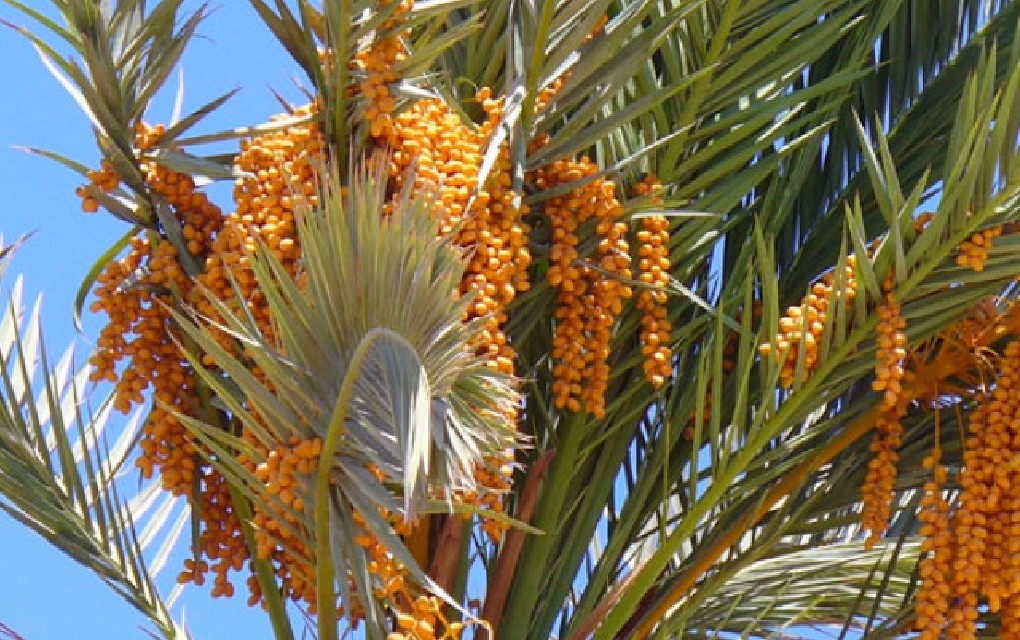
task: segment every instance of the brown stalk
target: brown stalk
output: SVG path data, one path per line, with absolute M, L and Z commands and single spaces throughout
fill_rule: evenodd
M 4 623 L 0 622 L 0 634 L 12 640 L 24 640 L 24 638 Z
M 622 596 L 629 588 L 634 579 L 641 573 L 648 561 L 646 560 L 614 587 L 609 592 L 583 621 L 575 632 L 567 640 L 577 640 L 584 639 L 591 635 L 609 612 L 617 603 Z
M 439 551 L 443 550 L 455 550 L 460 549 L 466 530 L 464 517 L 454 514 L 446 518 L 434 547 L 435 551 L 427 573 L 442 589 L 448 593 L 452 590 L 456 578 L 460 557 L 456 551 Z
M 495 569 L 490 578 L 481 617 L 495 628 L 501 618 L 512 583 L 525 539 L 525 532 L 519 529 L 511 529 L 506 535 L 503 546 L 496 563 Z M 542 482 L 550 464 L 556 453 L 555 448 L 544 452 L 532 466 L 522 491 L 516 517 L 519 521 L 530 523 L 537 501 Z M 484 628 L 480 628 L 479 640 L 491 640 Z

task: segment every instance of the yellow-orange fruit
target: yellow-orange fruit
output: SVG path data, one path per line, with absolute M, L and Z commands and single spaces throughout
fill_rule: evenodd
M 284 597 L 313 606 L 317 604 L 313 577 L 306 569 L 312 565 L 313 554 L 296 532 L 303 531 L 302 516 L 309 507 L 310 479 L 317 470 L 323 442 L 318 436 L 306 440 L 293 435 L 287 443 L 281 443 L 270 450 L 246 433 L 244 438 L 264 457 L 257 463 L 243 456 L 240 462 L 252 471 L 269 495 L 264 503 L 255 505 L 253 523 L 255 531 L 256 553 L 261 560 L 271 560 Z M 260 602 L 261 591 L 252 592 L 249 604 Z
M 886 530 L 890 516 L 897 471 L 898 451 L 902 443 L 903 430 L 900 420 L 906 413 L 906 403 L 901 389 L 905 377 L 904 362 L 906 358 L 906 336 L 903 332 L 905 322 L 900 313 L 900 307 L 892 291 L 892 281 L 888 278 L 884 285 L 885 295 L 883 302 L 876 311 L 878 317 L 875 377 L 872 389 L 882 393 L 873 437 L 870 448 L 872 455 L 862 489 L 862 526 L 868 533 L 864 546 L 870 549 Z
M 236 209 L 224 217 L 221 230 L 211 240 L 211 250 L 204 257 L 204 270 L 196 279 L 219 299 L 236 304 L 239 296 L 264 335 L 271 338 L 274 331 L 264 297 L 257 284 L 248 258 L 260 243 L 272 251 L 288 273 L 295 276 L 300 253 L 294 212 L 301 206 L 315 207 L 318 202 L 317 170 L 326 158 L 327 143 L 319 125 L 314 122 L 306 122 L 266 133 L 241 143 L 241 151 L 235 162 L 237 168 L 250 176 L 236 180 L 233 193 Z M 220 321 L 219 313 L 204 294 L 191 300 L 199 312 L 215 321 Z M 314 104 L 297 109 L 293 115 L 273 117 L 273 123 L 310 115 L 317 110 Z M 224 346 L 236 354 L 237 347 L 225 334 L 220 334 Z
M 261 245 L 271 250 L 287 272 L 296 276 L 300 254 L 295 215 L 300 206 L 314 207 L 318 202 L 317 170 L 326 158 L 326 141 L 317 123 L 307 122 L 275 130 L 241 142 L 241 151 L 234 163 L 249 176 L 236 181 L 233 193 L 236 209 L 225 217 L 216 235 L 193 234 L 208 250 L 198 255 L 204 260 L 204 270 L 195 278 L 203 287 L 228 304 L 244 304 L 266 338 L 273 340 L 273 326 L 264 296 L 255 279 L 248 257 Z M 314 605 L 314 582 L 298 568 L 308 564 L 308 554 L 287 527 L 294 526 L 293 517 L 280 507 L 255 509 L 256 540 L 260 557 L 271 560 L 285 597 Z M 217 571 L 213 594 L 227 596 L 234 592 L 226 572 L 241 570 L 251 557 L 241 537 L 240 524 L 228 514 L 213 520 L 205 519 L 199 549 Z M 306 449 L 316 441 L 281 443 L 278 448 L 268 452 L 245 431 L 241 436 L 270 460 L 285 459 L 284 471 L 276 471 L 269 486 L 277 489 L 282 505 L 297 510 L 304 506 L 295 475 L 307 471 Z M 214 321 L 223 321 L 206 295 L 195 295 L 190 300 L 202 314 Z M 292 115 L 274 117 L 272 121 L 279 122 L 314 114 L 315 104 L 296 109 Z M 244 358 L 244 350 L 225 333 L 217 334 L 226 349 Z M 261 590 L 256 580 L 248 579 L 250 605 L 261 603 Z M 241 462 L 257 475 L 261 472 L 254 462 L 243 458 Z M 220 502 L 229 505 L 228 495 Z
M 637 232 L 638 248 L 637 279 L 644 285 L 638 292 L 635 305 L 640 312 L 640 335 L 645 375 L 654 388 L 660 388 L 672 374 L 673 369 L 671 325 L 666 305 L 668 298 L 666 291 L 670 281 L 671 264 L 669 256 L 669 219 L 660 215 L 651 215 L 640 218 L 641 229 Z M 634 188 L 637 195 L 650 197 L 649 203 L 661 205 L 663 201 L 661 196 L 662 186 L 654 176 L 648 176 Z
M 1016 390 L 1020 388 L 1020 342 L 1011 342 L 1006 347 L 999 362 L 999 371 L 993 386 L 978 397 L 978 405 L 970 416 L 968 433 L 964 443 L 963 464 L 958 479 L 960 489 L 959 502 L 950 522 L 952 545 L 947 594 L 940 592 L 949 602 L 945 632 L 949 638 L 972 638 L 976 632 L 980 604 L 993 613 L 1001 612 L 1004 629 L 1016 629 L 1015 612 L 1006 609 L 1020 600 L 1020 504 L 1020 465 L 1014 461 L 1020 460 L 1020 406 L 1016 399 Z
M 936 442 L 936 449 L 924 462 L 924 467 L 932 470 L 933 476 L 924 486 L 925 493 L 921 503 L 921 511 L 918 517 L 922 525 L 919 532 L 925 539 L 922 545 L 922 553 L 926 554 L 919 562 L 918 569 L 921 585 L 915 604 L 915 630 L 919 631 L 921 640 L 938 640 L 948 619 L 949 599 L 949 579 L 952 569 L 952 541 L 950 527 L 950 507 L 945 495 L 945 487 L 949 472 L 940 462 L 940 451 Z
M 156 232 L 147 232 L 132 239 L 130 251 L 124 259 L 110 261 L 97 279 L 92 310 L 105 312 L 110 319 L 98 338 L 96 351 L 90 360 L 93 380 L 107 380 L 115 383 L 115 408 L 125 412 L 144 401 L 143 393 L 151 388 L 158 405 L 150 414 L 142 432 L 138 465 L 146 478 L 159 470 L 163 487 L 175 494 L 191 495 L 196 464 L 196 449 L 185 429 L 172 412 L 190 414 L 196 401 L 194 375 L 174 340 L 175 330 L 168 309 L 174 306 L 179 297 L 187 297 L 192 288 L 192 280 L 184 271 L 177 248 Z M 219 209 L 197 190 L 191 177 L 171 170 L 146 159 L 139 164 L 147 185 L 156 195 L 165 199 L 189 239 L 187 249 L 199 255 L 209 248 L 203 240 L 218 232 L 222 217 Z M 163 127 L 138 124 L 135 143 L 142 152 L 164 133 Z M 104 161 L 103 168 L 91 178 L 101 189 L 113 189 L 117 181 L 112 165 Z M 119 376 L 116 369 L 120 362 L 126 363 Z
M 547 189 L 560 185 L 588 181 L 573 188 L 565 195 L 552 197 L 545 201 L 544 207 L 552 232 L 547 279 L 557 292 L 555 317 L 556 323 L 551 353 L 553 362 L 553 390 L 555 406 L 572 411 L 585 411 L 599 418 L 605 415 L 605 392 L 608 387 L 610 346 L 614 325 L 622 310 L 624 300 L 633 294 L 626 282 L 632 279 L 629 245 L 626 238 L 627 225 L 622 221 L 623 209 L 617 198 L 615 183 L 594 175 L 599 171 L 596 164 L 584 157 L 578 160 L 556 161 L 536 172 L 534 182 L 539 189 Z M 588 258 L 580 256 L 578 228 L 590 220 L 595 222 L 596 251 Z M 664 308 L 655 312 L 662 319 Z
M 771 356 L 781 365 L 780 376 L 781 385 L 788 388 L 793 385 L 799 360 L 803 350 L 803 370 L 806 377 L 819 366 L 819 348 L 831 299 L 843 298 L 849 302 L 855 298 L 857 289 L 856 274 L 856 256 L 850 255 L 847 259 L 841 291 L 834 292 L 835 278 L 831 272 L 811 287 L 811 292 L 803 298 L 801 304 L 789 307 L 779 322 L 779 333 L 772 342 L 762 344 L 758 349 L 763 356 Z
M 491 366 L 505 373 L 513 374 L 515 354 L 504 331 L 508 307 L 518 293 L 529 288 L 527 269 L 531 261 L 527 240 L 528 227 L 522 220 L 527 211 L 511 188 L 508 150 L 504 145 L 485 184 L 479 185 L 479 174 L 486 145 L 498 121 L 502 102 L 490 100 L 486 90 L 479 93 L 489 117 L 481 127 L 462 122 L 459 116 L 439 100 L 420 100 L 395 118 L 395 139 L 390 171 L 395 199 L 407 185 L 416 194 L 434 197 L 440 219 L 440 234 L 452 236 L 469 256 L 461 290 L 474 296 L 474 303 L 465 319 L 486 318 L 486 324 L 479 349 Z M 405 184 L 413 173 L 413 184 Z
M 89 179 L 89 186 L 93 187 L 104 193 L 112 192 L 119 185 L 119 177 L 110 161 L 103 159 L 99 170 L 89 171 L 87 175 Z M 99 201 L 89 190 L 86 186 L 79 186 L 75 192 L 82 200 L 81 208 L 86 213 L 95 213 L 99 207 Z
M 358 51 L 351 62 L 352 69 L 359 78 L 354 89 L 367 101 L 363 117 L 370 129 L 371 136 L 382 139 L 387 146 L 396 143 L 393 115 L 397 105 L 390 86 L 400 79 L 396 66 L 406 58 L 406 50 L 401 38 L 406 36 L 409 31 L 400 29 L 405 23 L 413 5 L 413 0 L 400 0 L 390 17 L 381 24 L 380 29 L 389 35 L 373 38 L 366 47 Z M 379 3 L 382 10 L 392 5 L 393 0 L 383 0 Z
M 956 261 L 959 266 L 972 268 L 976 273 L 983 271 L 994 239 L 1002 234 L 1002 224 L 975 233 L 960 245 Z

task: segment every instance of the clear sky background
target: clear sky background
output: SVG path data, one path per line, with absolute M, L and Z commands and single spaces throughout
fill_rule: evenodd
M 52 150 L 94 167 L 99 158 L 87 119 L 40 62 L 29 42 L 12 30 L 0 27 L 0 191 L 0 234 L 8 242 L 30 231 L 35 234 L 16 256 L 1 289 L 5 296 L 17 273 L 23 274 L 30 300 L 42 292 L 44 328 L 50 353 L 60 352 L 75 341 L 79 362 L 83 362 L 104 320 L 86 313 L 84 335 L 78 335 L 71 322 L 73 299 L 81 279 L 96 257 L 126 230 L 124 224 L 105 214 L 84 215 L 73 190 L 83 180 L 59 164 L 12 149 L 15 144 Z M 0 512 L 0 621 L 28 640 L 71 639 L 79 640 L 148 638 L 142 629 L 145 619 L 89 573 Z M 244 89 L 198 128 L 205 132 L 262 122 L 281 110 L 269 88 L 298 103 L 302 98 L 294 83 L 301 73 L 244 0 L 219 0 L 183 59 L 186 113 L 236 86 Z M 190 587 L 172 611 L 179 620 L 183 612 L 195 640 L 272 639 L 266 617 L 246 607 L 243 595 L 230 601 L 210 599 L 207 588 Z M 172 93 L 153 104 L 146 120 L 159 123 L 170 119 L 175 77 L 169 84 Z M 26 18 L 0 2 L 0 18 L 41 31 Z M 160 579 L 167 594 L 178 569 L 172 561 Z M 55 15 L 48 1 L 28 0 L 27 4 Z M 217 202 L 226 207 L 222 189 L 217 189 Z M 200 3 L 186 0 L 184 8 L 192 10 Z M 236 585 L 243 591 L 243 577 Z

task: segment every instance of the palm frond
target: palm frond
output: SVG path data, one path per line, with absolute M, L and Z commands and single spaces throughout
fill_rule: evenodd
M 902 3 L 890 3 L 891 16 L 879 25 L 883 59 L 874 61 L 875 75 L 869 76 L 868 87 L 859 93 L 864 104 L 842 103 L 844 125 L 834 128 L 825 141 L 825 154 L 821 154 L 821 140 L 796 161 L 800 168 L 787 173 L 781 191 L 789 195 L 770 204 L 770 217 L 778 216 L 791 226 L 782 235 L 783 262 L 794 261 L 783 279 L 794 289 L 802 289 L 815 265 L 831 260 L 833 242 L 839 227 L 831 221 L 840 218 L 846 203 L 859 194 L 866 215 L 865 223 L 869 232 L 879 227 L 873 192 L 865 171 L 859 137 L 853 130 L 847 111 L 853 107 L 866 121 L 887 111 L 882 105 L 892 99 L 887 125 L 889 150 L 904 184 L 914 184 L 929 170 L 937 178 L 954 160 L 946 143 L 969 77 L 995 44 L 994 85 L 1001 89 L 1010 75 L 1016 45 L 1015 28 L 1020 15 L 1020 6 L 1012 2 L 989 4 L 990 14 L 983 20 L 967 20 L 971 28 L 950 39 L 942 31 L 948 23 L 934 21 L 934 16 L 954 13 L 958 3 Z M 934 55 L 933 67 L 924 72 L 923 92 L 907 82 L 888 83 L 884 72 L 894 66 L 897 77 L 919 76 L 921 69 L 905 67 L 904 59 L 917 64 L 917 57 L 895 58 L 887 48 L 894 34 L 919 33 L 930 29 L 913 23 L 918 15 L 928 13 L 928 24 L 939 26 L 927 33 L 940 33 L 936 39 L 916 38 L 920 52 L 937 43 L 941 51 Z M 807 249 L 793 256 L 792 246 L 803 246 Z M 967 13 L 973 12 L 978 3 L 967 3 Z M 824 182 L 809 177 L 820 174 L 826 177 Z
M 108 398 L 93 410 L 88 389 L 88 370 L 75 368 L 71 349 L 54 365 L 50 360 L 40 332 L 39 304 L 27 315 L 22 302 L 22 285 L 19 279 L 9 291 L 0 330 L 0 508 L 75 561 L 91 570 L 155 625 L 164 638 L 174 639 L 188 638 L 186 631 L 170 616 L 155 583 L 155 574 L 176 537 L 171 519 L 181 517 L 179 500 L 160 493 L 159 483 L 151 483 L 139 494 L 129 499 L 121 494 L 123 478 L 134 465 L 127 464 L 142 414 L 135 414 L 111 444 L 112 403 Z M 143 552 L 158 541 L 163 546 L 150 561 Z
M 327 479 L 326 493 L 307 492 L 305 513 L 282 505 L 228 454 L 237 450 L 261 460 L 251 445 L 213 425 L 181 417 L 214 454 L 213 460 L 252 502 L 275 504 L 305 526 L 297 532 L 309 545 L 332 550 L 336 576 L 367 576 L 363 551 L 348 537 L 317 528 L 325 519 L 348 532 L 355 512 L 422 585 L 437 590 L 378 511 L 400 514 L 407 522 L 436 507 L 431 498 L 446 499 L 454 493 L 478 491 L 474 473 L 517 441 L 504 416 L 518 403 L 513 380 L 485 366 L 473 350 L 483 324 L 460 321 L 471 297 L 458 294 L 464 259 L 448 240 L 437 237 L 438 224 L 425 200 L 403 199 L 385 216 L 385 172 L 376 161 L 350 179 L 350 195 L 340 195 L 336 173 L 326 175 L 326 196 L 320 208 L 303 212 L 298 227 L 304 253 L 300 287 L 270 252 L 261 250 L 252 255 L 253 266 L 279 334 L 274 340 L 263 335 L 253 320 L 235 311 L 231 301 L 212 300 L 227 323 L 212 328 L 202 319 L 177 316 L 189 339 L 213 360 L 216 370 L 194 364 L 224 407 L 269 448 L 293 438 L 322 438 L 325 447 L 318 477 Z M 252 362 L 243 362 L 219 345 L 214 334 L 222 329 L 243 345 Z M 262 371 L 264 381 L 250 374 L 250 364 Z M 331 577 L 324 586 L 332 594 Z M 380 480 L 368 470 L 370 462 Z
M 58 45 L 51 45 L 48 39 L 18 25 L 7 24 L 31 41 L 48 70 L 73 97 L 92 122 L 97 145 L 113 166 L 121 180 L 135 193 L 147 194 L 135 151 L 135 127 L 178 63 L 187 45 L 208 13 L 204 4 L 180 21 L 181 0 L 160 1 L 153 10 L 145 12 L 145 3 L 138 0 L 122 0 L 114 2 L 51 0 L 65 23 L 64 27 L 20 0 L 4 0 L 12 7 L 39 23 L 48 35 L 57 37 Z M 225 101 L 224 97 L 208 104 L 182 119 L 173 133 L 179 135 Z M 155 221 L 150 204 L 124 216 L 132 223 L 153 226 Z M 61 47 L 69 47 L 73 54 L 61 54 Z
M 1017 151 L 1016 136 L 1008 130 L 1015 104 L 1015 72 L 998 92 L 994 88 L 995 50 L 970 78 L 967 91 L 975 96 L 956 112 L 956 169 L 970 178 L 949 180 L 935 217 L 938 222 L 910 241 L 907 230 L 927 185 L 912 185 L 910 194 L 901 188 L 888 147 L 879 133 L 875 146 L 863 139 L 866 167 L 889 231 L 872 259 L 860 263 L 861 294 L 841 312 L 836 299 L 821 338 L 824 367 L 808 375 L 803 360 L 798 360 L 798 381 L 789 393 L 780 393 L 777 367 L 756 357 L 753 339 L 738 348 L 731 374 L 724 374 L 722 340 L 730 331 L 718 317 L 702 326 L 715 338 L 697 353 L 692 371 L 698 382 L 674 393 L 662 416 L 662 404 L 652 404 L 654 419 L 635 417 L 649 443 L 680 432 L 691 416 L 691 438 L 672 437 L 673 447 L 640 450 L 625 495 L 622 506 L 608 517 L 614 533 L 593 564 L 571 622 L 575 635 L 583 620 L 604 615 L 606 622 L 594 632 L 596 638 L 647 630 L 677 601 L 650 594 L 672 593 L 675 598 L 697 586 L 681 578 L 699 579 L 754 522 L 800 522 L 800 518 L 783 511 L 785 496 L 799 496 L 803 488 L 834 483 L 833 474 L 818 469 L 835 458 L 859 461 L 866 458 L 870 391 L 857 385 L 867 380 L 875 361 L 868 311 L 880 298 L 879 282 L 890 273 L 899 284 L 896 293 L 904 299 L 911 343 L 928 339 L 959 317 L 948 309 L 966 310 L 991 293 L 1007 286 L 1020 264 L 1005 258 L 1007 243 L 993 251 L 1002 257 L 989 275 L 953 265 L 956 247 L 977 229 L 1016 217 L 1016 186 L 1009 177 Z M 732 280 L 733 294 L 721 293 L 720 303 L 750 294 L 745 282 L 757 282 L 764 302 L 762 333 L 773 336 L 780 311 L 774 258 L 763 236 L 741 248 L 750 259 L 737 265 L 756 264 L 757 275 L 737 272 Z M 867 237 L 859 200 L 848 211 L 846 238 L 835 272 L 842 272 L 848 254 L 867 255 Z M 705 396 L 733 398 L 722 414 L 702 409 Z M 911 474 L 897 490 L 908 496 L 923 483 L 923 476 Z M 728 582 L 708 580 L 694 589 L 707 597 Z M 634 556 L 630 542 L 649 541 L 650 556 Z M 854 512 L 847 512 L 821 526 L 844 528 Z M 764 537 L 755 540 L 756 553 L 773 545 Z M 897 526 L 916 531 L 906 518 Z M 636 618 L 619 614 L 632 606 Z M 610 610 L 599 608 L 618 599 Z M 683 616 L 696 615 L 694 605 Z M 664 623 L 660 630 L 678 628 Z M 691 604 L 704 602 L 694 595 Z M 878 580 L 889 576 L 878 570 Z M 912 511 L 904 504 L 904 517 Z

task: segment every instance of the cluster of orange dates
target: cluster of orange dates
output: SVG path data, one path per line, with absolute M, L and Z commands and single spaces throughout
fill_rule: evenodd
M 147 158 L 147 151 L 167 144 L 165 127 L 138 124 L 135 146 L 147 190 L 180 226 L 181 244 L 155 228 L 143 230 L 132 241 L 128 255 L 110 262 L 97 280 L 93 310 L 109 317 L 92 360 L 93 379 L 114 382 L 117 408 L 126 412 L 151 396 L 154 402 L 143 429 L 138 465 L 144 477 L 159 476 L 164 489 L 192 500 L 199 523 L 196 557 L 187 561 L 179 580 L 202 585 L 212 573 L 213 596 L 234 596 L 233 573 L 248 570 L 249 605 L 262 602 L 262 587 L 254 575 L 253 556 L 271 563 L 283 595 L 316 611 L 312 553 L 304 541 L 299 515 L 310 507 L 310 478 L 316 471 L 323 442 L 316 433 L 294 434 L 269 443 L 244 428 L 240 434 L 249 448 L 237 461 L 258 479 L 279 505 L 252 505 L 256 550 L 248 549 L 226 479 L 209 464 L 206 452 L 182 423 L 182 418 L 207 419 L 209 411 L 191 364 L 178 347 L 184 341 L 171 310 L 190 307 L 215 325 L 224 320 L 210 297 L 243 307 L 270 341 L 275 331 L 266 302 L 249 262 L 256 248 L 267 247 L 292 277 L 299 278 L 302 253 L 295 215 L 319 203 L 318 169 L 327 164 L 329 143 L 315 119 L 315 103 L 279 118 L 281 126 L 243 142 L 234 164 L 244 177 L 235 182 L 233 211 L 224 213 L 199 190 L 193 178 Z M 475 95 L 487 117 L 480 125 L 466 122 L 440 99 L 418 99 L 399 110 L 390 91 L 394 65 L 404 57 L 399 34 L 409 3 L 401 2 L 386 28 L 394 35 L 376 41 L 354 58 L 355 81 L 349 94 L 362 102 L 374 144 L 390 153 L 389 178 L 394 207 L 404 188 L 434 199 L 441 232 L 465 250 L 467 262 L 460 292 L 474 298 L 464 320 L 485 323 L 476 350 L 489 366 L 513 376 L 518 358 L 506 330 L 512 301 L 530 286 L 529 210 L 512 188 L 509 147 L 504 143 L 488 176 L 480 175 L 486 148 L 502 116 L 503 103 L 484 88 Z M 629 230 L 615 182 L 597 177 L 545 202 L 541 210 L 555 229 L 548 281 L 558 293 L 553 375 L 559 408 L 604 415 L 610 338 L 632 286 Z M 458 638 L 464 625 L 444 619 L 438 599 L 411 584 L 405 569 L 365 528 L 359 538 L 377 585 L 372 595 L 388 603 L 396 617 L 395 638 Z M 648 217 L 639 236 L 640 282 L 647 286 L 639 296 L 648 379 L 657 387 L 673 372 L 665 289 L 669 277 L 668 221 Z M 456 500 L 498 513 L 509 488 L 512 450 L 477 468 L 478 494 L 456 496 Z M 562 159 L 527 175 L 528 181 L 545 188 L 577 181 L 598 171 L 594 163 L 584 157 Z M 112 192 L 120 184 L 112 165 L 105 161 L 79 192 L 85 212 L 100 206 L 92 191 Z M 591 255 L 580 254 L 578 228 L 591 218 L 596 245 Z M 228 352 L 250 363 L 250 353 L 225 331 L 214 335 Z M 481 517 L 481 528 L 498 542 L 507 525 L 500 518 Z M 401 535 L 415 536 L 415 530 L 394 513 L 384 515 Z M 657 197 L 661 187 L 649 178 L 640 192 Z M 362 604 L 346 603 L 355 618 Z M 517 410 L 506 414 L 507 423 L 516 424 Z M 202 365 L 215 366 L 213 358 L 202 356 Z
M 879 396 L 873 416 L 872 455 L 862 489 L 863 506 L 862 523 L 869 549 L 884 534 L 891 516 L 903 428 L 900 421 L 912 408 L 937 411 L 947 402 L 972 405 L 959 464 L 946 464 L 936 428 L 934 451 L 923 463 L 932 475 L 925 485 L 920 514 L 923 556 L 919 564 L 921 587 L 917 596 L 915 626 L 923 640 L 976 638 L 982 610 L 1000 614 L 1000 638 L 1020 637 L 1020 499 L 1020 364 L 1020 305 L 1013 303 L 1002 311 L 991 297 L 982 301 L 968 315 L 928 341 L 908 347 L 906 327 L 890 278 L 883 285 L 883 298 L 876 308 L 876 364 L 872 388 Z M 857 295 L 855 258 L 849 257 L 843 291 L 832 292 L 833 276 L 827 275 L 798 306 L 790 307 L 779 323 L 779 335 L 760 349 L 763 356 L 775 358 L 782 368 L 781 379 L 785 387 L 793 386 L 798 360 L 806 376 L 818 367 L 817 346 L 828 305 L 820 301 Z M 958 249 L 956 265 L 982 272 L 995 238 L 1014 229 L 999 225 L 972 234 Z M 932 215 L 923 213 L 914 220 L 915 231 L 922 232 Z M 950 500 L 950 479 L 960 488 L 954 507 Z

